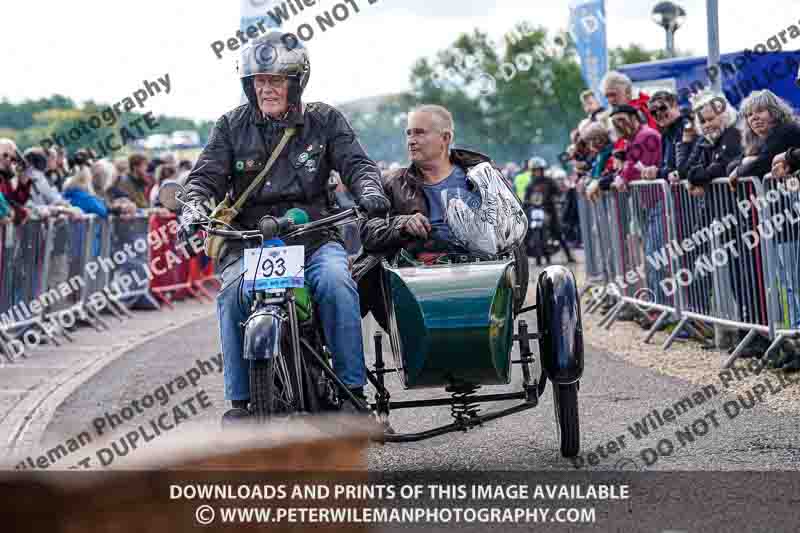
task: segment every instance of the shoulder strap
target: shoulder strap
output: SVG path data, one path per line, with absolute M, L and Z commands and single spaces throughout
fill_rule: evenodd
M 247 188 L 236 201 L 232 207 L 233 210 L 238 213 L 239 210 L 245 202 L 251 193 L 259 187 L 288 142 L 295 132 L 295 128 L 287 128 L 281 140 L 272 153 L 264 168 L 254 179 Z

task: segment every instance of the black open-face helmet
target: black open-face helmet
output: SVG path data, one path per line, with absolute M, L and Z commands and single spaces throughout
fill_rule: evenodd
M 308 82 L 310 75 L 310 64 L 308 52 L 298 37 L 294 34 L 275 31 L 252 40 L 241 50 L 239 62 L 237 67 L 244 92 L 252 106 L 258 109 L 258 105 L 253 82 L 255 75 L 262 74 L 283 75 L 289 78 L 288 100 L 290 108 L 299 106 L 303 92 Z

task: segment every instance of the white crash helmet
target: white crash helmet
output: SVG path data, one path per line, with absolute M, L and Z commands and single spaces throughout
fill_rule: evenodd
M 529 169 L 534 170 L 538 169 L 545 170 L 548 168 L 548 165 L 544 158 L 536 156 L 537 157 L 532 157 L 529 161 Z
M 504 254 L 521 243 L 527 230 L 527 219 L 517 197 L 499 172 L 487 161 L 471 168 L 467 173 L 467 179 L 480 194 L 481 200 L 479 206 L 469 206 L 460 198 L 450 200 L 445 210 L 446 220 L 454 238 L 463 248 L 479 255 L 494 256 Z

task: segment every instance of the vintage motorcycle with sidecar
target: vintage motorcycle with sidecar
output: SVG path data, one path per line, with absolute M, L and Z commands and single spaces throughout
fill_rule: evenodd
M 387 318 L 388 346 L 392 353 L 393 366 L 386 365 L 382 332 L 374 334 L 375 360 L 367 378 L 375 390 L 374 401 L 364 404 L 348 390 L 332 370 L 332 361 L 303 278 L 304 256 L 301 246 L 286 246 L 283 241 L 311 231 L 364 221 L 364 214 L 354 208 L 309 223 L 302 212 L 279 218 L 268 216 L 261 219 L 258 230 L 238 231 L 208 221 L 203 228 L 206 234 L 253 242 L 245 256 L 242 289 L 253 291 L 252 308 L 244 327 L 244 358 L 250 361 L 251 412 L 253 420 L 264 421 L 271 417 L 336 410 L 345 402 L 352 402 L 359 411 L 372 412 L 384 426 L 383 442 L 412 442 L 456 431 L 464 431 L 494 419 L 536 407 L 548 380 L 552 383 L 556 422 L 562 456 L 576 456 L 580 446 L 578 394 L 584 359 L 580 304 L 573 274 L 561 266 L 550 266 L 539 274 L 536 283 L 536 306 L 523 307 L 528 285 L 528 265 L 524 250 L 491 258 L 462 255 L 443 256 L 441 264 L 405 266 L 383 260 L 378 283 Z M 396 433 L 388 421 L 393 409 L 427 407 L 449 405 L 454 422 L 419 433 Z M 384 379 L 394 372 L 407 390 L 442 388 L 446 397 L 394 402 Z M 478 394 L 480 387 L 510 384 L 514 364 L 521 365 L 522 379 L 519 392 Z M 179 207 L 182 190 L 178 184 L 164 184 L 158 194 L 162 204 L 175 211 Z M 518 405 L 480 414 L 479 403 L 518 400 Z M 532 333 L 520 314 L 535 309 L 537 313 L 537 332 Z M 531 340 L 538 340 L 539 360 L 531 350 Z M 519 348 L 518 359 L 511 359 L 515 342 Z

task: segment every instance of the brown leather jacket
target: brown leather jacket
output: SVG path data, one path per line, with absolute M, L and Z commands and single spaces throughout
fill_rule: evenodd
M 392 204 L 388 218 L 375 218 L 370 220 L 362 227 L 361 238 L 365 252 L 371 254 L 392 255 L 410 241 L 407 236 L 401 235 L 401 229 L 409 217 L 419 212 L 429 218 L 430 209 L 422 188 L 423 180 L 417 168 L 413 165 L 392 172 L 383 178 L 383 189 Z M 491 161 L 489 157 L 476 152 L 460 149 L 452 149 L 450 157 L 451 162 L 467 171 L 478 164 Z

